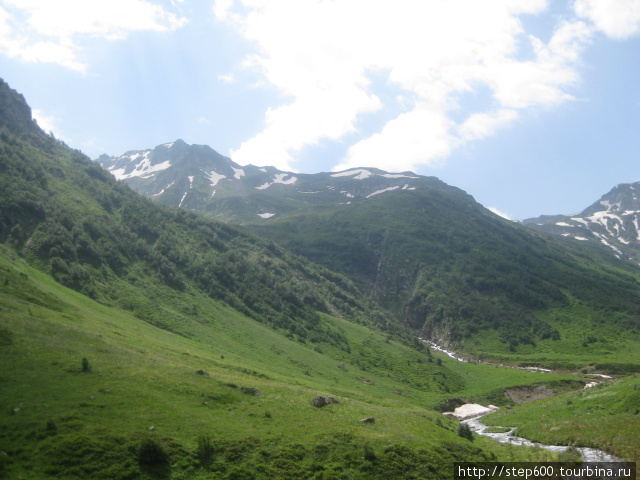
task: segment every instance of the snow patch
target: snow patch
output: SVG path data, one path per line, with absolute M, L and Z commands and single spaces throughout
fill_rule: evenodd
M 276 214 L 274 213 L 264 213 L 260 214 L 256 214 L 260 217 L 264 219 L 267 219 L 272 217 Z
M 241 179 L 241 177 L 245 176 L 245 173 L 243 169 L 237 169 L 233 167 L 231 167 L 234 171 L 234 178 L 239 179 Z
M 356 197 L 352 194 L 346 191 L 341 191 L 340 193 L 345 195 L 346 197 L 350 198 L 354 198 Z
M 162 194 L 175 183 L 175 182 L 176 181 L 172 182 L 164 188 L 158 193 L 157 194 L 153 194 L 150 196 L 158 196 Z
M 190 189 L 194 186 L 193 185 L 194 176 L 188 176 L 189 182 L 189 187 Z
M 588 241 L 588 239 L 584 237 L 579 236 L 577 236 L 575 237 L 573 238 L 580 241 Z
M 181 200 L 178 206 L 180 208 L 182 204 L 184 201 L 184 200 L 188 193 L 188 192 L 189 191 L 185 192 L 181 199 Z
M 384 189 L 376 191 L 366 196 L 366 198 L 369 198 L 376 195 L 390 191 L 391 191 L 401 188 L 398 186 L 393 186 L 395 187 L 391 187 Z
M 599 238 L 602 244 L 609 247 L 616 252 L 616 253 L 621 255 L 622 253 L 619 249 L 607 242 L 607 241 L 604 237 L 604 236 L 596 232 L 592 232 L 593 234 Z
M 123 180 L 136 177 L 148 178 L 157 172 L 164 170 L 171 167 L 171 161 L 166 161 L 152 166 L 149 157 L 150 151 L 148 151 L 143 154 L 137 153 L 129 157 L 132 162 L 136 160 L 142 156 L 142 160 L 137 164 L 131 172 L 125 174 L 127 167 L 116 169 L 113 167 L 109 168 L 110 173 L 112 173 L 117 180 Z
M 354 176 L 354 179 L 360 180 L 365 179 L 373 175 L 370 171 L 363 169 L 357 169 L 353 170 L 342 172 L 331 175 L 333 177 L 339 177 Z
M 455 409 L 454 412 L 445 412 L 444 415 L 451 416 L 457 418 L 458 420 L 462 420 L 473 417 L 486 414 L 494 411 L 499 408 L 494 406 L 485 407 L 479 404 L 465 404 Z
M 280 184 L 289 185 L 294 183 L 297 181 L 297 177 L 293 176 L 290 178 L 285 180 L 285 176 L 286 177 L 290 175 L 287 173 L 281 173 L 275 175 L 272 182 L 267 182 L 260 186 L 255 188 L 259 190 L 264 190 L 275 184 Z
M 213 171 L 212 171 L 208 173 L 206 172 L 202 172 L 204 173 L 206 178 L 210 180 L 212 188 L 216 186 L 220 180 L 228 178 L 224 175 L 218 174 L 217 172 Z
M 415 187 L 411 187 L 407 184 L 405 184 L 402 188 L 402 190 L 413 190 L 417 189 Z
M 582 218 L 577 218 L 579 217 L 573 218 L 572 216 L 571 220 L 581 223 L 586 226 L 590 225 L 589 224 L 589 222 L 588 222 Z
M 380 176 L 387 178 L 407 178 L 416 179 L 420 177 L 406 175 L 402 174 L 393 174 L 387 173 L 385 174 L 380 174 Z
M 175 142 L 170 142 L 172 143 L 167 143 L 160 146 L 162 146 L 168 149 L 172 147 L 173 146 Z
M 557 226 L 568 227 L 572 227 L 574 226 L 565 222 L 557 222 L 556 224 Z

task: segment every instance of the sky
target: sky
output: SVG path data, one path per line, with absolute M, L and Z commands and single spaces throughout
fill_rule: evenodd
M 25 97 L 41 127 L 92 158 L 151 148 L 180 138 L 189 143 L 206 144 L 242 165 L 274 166 L 288 172 L 312 173 L 364 167 L 434 176 L 473 195 L 480 203 L 511 219 L 523 219 L 545 214 L 573 214 L 587 207 L 617 184 L 640 181 L 640 0 L 183 0 L 0 0 L 0 76 Z

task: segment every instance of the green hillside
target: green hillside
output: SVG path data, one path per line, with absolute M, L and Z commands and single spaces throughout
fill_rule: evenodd
M 543 453 L 505 447 L 484 439 L 469 442 L 457 435 L 457 424 L 432 409 L 451 396 L 469 396 L 542 381 L 540 374 L 511 370 L 506 375 L 496 375 L 493 367 L 446 361 L 388 339 L 388 335 L 334 317 L 325 320 L 341 331 L 352 348 L 350 352 L 328 346 L 321 349 L 301 344 L 203 295 L 197 305 L 207 312 L 207 327 L 188 337 L 169 332 L 120 309 L 102 305 L 59 284 L 4 247 L 0 250 L 0 405 L 0 477 L 31 479 L 62 478 L 74 479 L 189 478 L 382 478 L 407 472 L 420 478 L 450 478 L 453 461 L 504 458 L 539 459 Z M 318 408 L 310 405 L 317 395 L 334 397 L 341 403 Z M 375 417 L 375 424 L 362 424 L 362 418 Z M 566 377 L 550 375 L 544 381 Z
M 629 364 L 639 364 L 640 304 L 639 269 L 588 246 L 577 246 L 537 233 L 493 215 L 461 191 L 433 181 L 431 188 L 395 192 L 342 207 L 330 207 L 252 227 L 252 231 L 271 238 L 286 248 L 350 277 L 366 295 L 404 320 L 406 325 L 426 337 L 476 356 L 505 360 L 511 359 L 560 366 L 562 358 L 578 362 L 595 362 Z M 619 331 L 626 332 L 621 345 Z M 567 361 L 566 368 L 576 367 Z

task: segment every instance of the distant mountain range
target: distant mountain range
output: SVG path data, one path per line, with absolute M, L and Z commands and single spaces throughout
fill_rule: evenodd
M 200 211 L 214 218 L 237 224 L 254 223 L 273 218 L 282 218 L 319 205 L 345 205 L 396 190 L 414 190 L 422 185 L 440 182 L 433 178 L 419 176 L 410 172 L 390 173 L 371 168 L 361 168 L 335 173 L 302 174 L 281 171 L 272 167 L 241 166 L 207 146 L 186 144 L 182 139 L 147 150 L 130 151 L 118 157 L 101 156 L 97 161 L 118 179 L 123 180 L 135 190 L 164 204 Z
M 596 244 L 604 246 L 617 257 L 640 263 L 640 182 L 626 184 L 621 184 L 615 187 L 596 202 L 577 215 L 564 215 L 542 216 L 524 220 L 524 224 L 535 229 L 577 241 Z

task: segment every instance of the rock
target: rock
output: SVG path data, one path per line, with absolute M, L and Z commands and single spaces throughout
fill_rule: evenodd
M 360 422 L 363 423 L 367 423 L 371 424 L 375 423 L 375 417 L 366 417 L 368 418 L 361 419 Z
M 251 387 L 242 387 L 239 389 L 243 392 L 242 393 L 249 395 L 253 395 L 257 396 L 262 394 L 261 393 L 258 389 Z
M 207 371 L 200 369 L 198 370 L 196 370 L 196 374 L 205 376 L 209 376 L 209 373 Z
M 316 396 L 311 402 L 312 406 L 319 408 L 331 404 L 338 404 L 339 406 L 340 402 L 339 401 L 332 397 L 324 396 Z
M 156 429 L 156 427 L 154 426 L 150 426 L 149 429 L 149 431 L 155 431 Z

